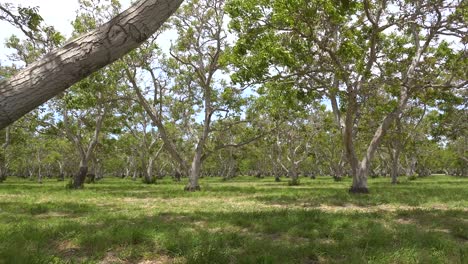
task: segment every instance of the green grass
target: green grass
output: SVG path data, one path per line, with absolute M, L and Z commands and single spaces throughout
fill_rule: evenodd
M 105 179 L 78 191 L 66 190 L 63 182 L 48 180 L 41 185 L 30 181 L 11 178 L 0 185 L 0 263 L 297 263 L 468 263 L 468 179 L 440 176 L 434 176 L 411 181 L 402 180 L 401 184 L 392 187 L 388 178 L 369 179 L 371 195 L 351 195 L 346 193 L 351 181 L 335 182 L 330 178 L 301 179 L 301 186 L 287 187 L 287 180 L 276 184 L 273 178 L 261 179 L 242 177 L 225 182 L 218 178 L 202 179 L 202 192 L 183 192 L 184 183 L 173 183 L 169 178 L 153 185 L 118 179 Z

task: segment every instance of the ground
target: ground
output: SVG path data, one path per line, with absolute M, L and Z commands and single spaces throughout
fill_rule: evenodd
M 351 183 L 349 179 L 335 183 L 331 178 L 321 177 L 315 180 L 302 178 L 300 186 L 288 186 L 287 181 L 276 183 L 273 178 L 260 179 L 243 177 L 224 182 L 219 178 L 201 179 L 202 192 L 183 192 L 184 183 L 175 183 L 168 179 L 150 185 L 114 178 L 107 178 L 95 184 L 86 185 L 85 190 L 66 190 L 63 182 L 48 180 L 43 184 L 11 177 L 0 185 L 0 263 L 226 263 L 463 263 L 468 263 L 468 179 L 443 176 L 433 176 L 410 181 L 402 177 L 400 185 L 392 186 L 389 178 L 369 179 L 370 195 L 350 195 L 347 191 Z

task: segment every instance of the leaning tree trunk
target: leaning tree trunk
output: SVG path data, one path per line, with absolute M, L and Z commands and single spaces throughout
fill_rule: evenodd
M 128 9 L 100 27 L 66 44 L 62 47 L 53 51 L 8 79 L 0 81 L 0 129 L 4 128 L 40 105 L 97 70 L 115 61 L 137 47 L 154 33 L 179 7 L 183 0 L 140 0 Z

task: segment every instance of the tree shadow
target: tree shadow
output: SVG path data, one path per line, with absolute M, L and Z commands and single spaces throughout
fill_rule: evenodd
M 394 260 L 419 259 L 426 263 L 435 263 L 439 260 L 449 259 L 457 263 L 467 251 L 466 245 L 453 237 L 460 228 L 467 228 L 466 223 L 456 218 L 466 216 L 466 212 L 445 212 L 439 211 L 397 212 L 398 219 L 411 217 L 418 224 L 407 224 L 389 221 L 389 215 L 384 213 L 334 213 L 315 210 L 281 209 L 268 211 L 246 212 L 242 211 L 224 212 L 197 211 L 193 212 L 161 212 L 157 209 L 129 215 L 110 207 L 104 210 L 96 206 L 90 206 L 83 208 L 81 204 L 51 202 L 47 206 L 48 210 L 41 212 L 30 212 L 29 218 L 24 215 L 29 211 L 12 208 L 26 208 L 31 205 L 17 203 L 8 205 L 2 216 L 0 223 L 9 222 L 3 216 L 15 215 L 17 222 L 0 229 L 0 259 L 8 263 L 29 263 L 50 262 L 55 259 L 73 263 L 119 260 L 123 263 L 134 263 L 145 260 L 170 259 L 181 259 L 188 263 L 319 263 L 323 262 L 344 263 L 362 263 L 407 248 L 415 249 L 407 256 L 394 254 Z M 441 227 L 449 229 L 449 233 L 433 231 Z M 454 222 L 447 225 L 448 217 Z M 50 213 L 64 214 L 59 216 Z

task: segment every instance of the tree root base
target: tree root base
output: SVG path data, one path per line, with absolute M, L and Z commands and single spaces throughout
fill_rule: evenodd
M 343 180 L 342 176 L 333 176 L 333 178 L 335 182 L 339 182 Z
M 289 181 L 288 182 L 288 186 L 296 186 L 300 185 L 300 181 L 298 180 L 291 180 Z
M 84 185 L 78 186 L 77 187 L 74 183 L 70 183 L 66 185 L 67 189 L 74 190 L 79 190 L 84 189 Z
M 352 187 L 349 189 L 349 193 L 354 194 L 369 194 L 369 191 L 367 187 Z
M 194 186 L 186 186 L 184 189 L 184 191 L 193 192 L 202 190 L 201 189 L 199 185 L 198 185 Z
M 141 181 L 145 184 L 156 184 L 156 179 L 154 178 L 149 179 L 145 178 Z

